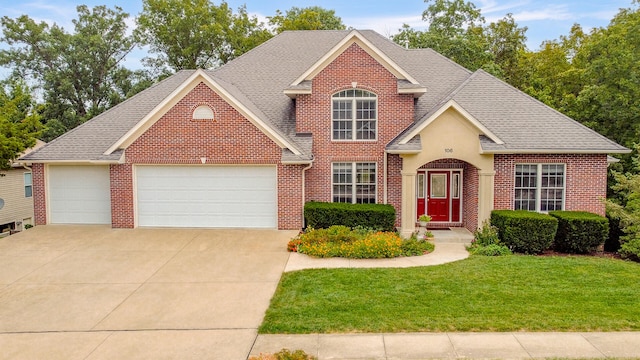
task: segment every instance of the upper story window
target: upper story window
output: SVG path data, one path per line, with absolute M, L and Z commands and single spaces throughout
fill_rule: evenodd
M 193 112 L 193 120 L 215 120 L 215 115 L 213 109 L 207 105 L 201 105 L 197 107 L 196 107 Z
M 332 140 L 375 140 L 377 131 L 377 96 L 373 93 L 364 90 L 356 89 L 349 89 L 337 93 L 332 96 Z
M 514 210 L 526 210 L 544 212 L 555 210 L 563 210 L 564 206 L 565 184 L 565 168 L 564 164 L 516 164 L 515 171 L 515 197 Z

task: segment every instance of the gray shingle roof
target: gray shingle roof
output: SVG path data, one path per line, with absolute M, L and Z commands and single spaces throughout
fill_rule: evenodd
M 509 152 L 541 150 L 575 151 L 624 152 L 625 148 L 609 140 L 497 79 L 483 71 L 472 73 L 430 49 L 405 49 L 374 31 L 362 30 L 360 34 L 426 88 L 426 93 L 416 100 L 415 123 L 402 134 L 407 134 L 451 98 L 505 143 L 500 145 L 487 138 L 481 138 L 481 147 L 488 152 Z M 293 149 L 283 149 L 283 161 L 311 161 L 311 136 L 295 133 L 295 114 L 294 103 L 283 91 L 311 89 L 308 81 L 292 87 L 292 83 L 348 35 L 352 32 L 346 31 L 300 31 L 284 32 L 218 69 L 205 72 L 215 81 L 281 136 L 292 144 Z M 102 155 L 107 150 L 193 74 L 194 70 L 181 71 L 109 110 L 53 141 L 41 149 L 23 157 L 22 160 L 45 161 L 67 160 L 88 161 L 116 161 L 123 155 L 121 150 L 108 155 Z M 399 145 L 400 135 L 386 147 L 391 150 L 415 150 L 419 144 L 413 139 L 405 145 Z M 403 88 L 416 87 L 401 80 L 398 85 Z M 302 155 L 294 155 L 294 149 Z

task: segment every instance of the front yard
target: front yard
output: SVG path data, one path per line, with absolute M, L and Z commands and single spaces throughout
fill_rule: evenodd
M 583 257 L 542 257 L 513 255 L 504 257 L 473 256 L 466 260 L 438 266 L 401 269 L 358 269 L 306 270 L 284 274 L 259 331 L 263 333 L 314 333 L 454 331 L 607 331 L 640 330 L 640 264 L 611 259 Z

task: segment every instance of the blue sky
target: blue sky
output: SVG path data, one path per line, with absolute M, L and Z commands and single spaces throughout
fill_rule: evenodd
M 556 39 L 561 35 L 567 35 L 573 23 L 579 23 L 586 30 L 596 27 L 605 27 L 620 8 L 631 7 L 631 0 L 473 0 L 474 4 L 480 9 L 488 22 L 502 18 L 508 13 L 512 13 L 519 26 L 527 26 L 528 49 L 537 50 L 542 41 Z M 416 29 L 423 29 L 427 26 L 421 19 L 421 15 L 426 6 L 423 0 L 371 0 L 367 1 L 305 0 L 226 0 L 233 9 L 245 4 L 249 13 L 257 16 L 261 19 L 274 14 L 277 8 L 283 11 L 295 6 L 303 7 L 316 5 L 335 10 L 346 25 L 359 29 L 373 29 L 384 35 L 393 35 L 405 22 Z M 131 24 L 135 24 L 133 19 L 142 9 L 142 0 L 121 1 L 117 0 L 0 0 L 0 15 L 14 18 L 26 14 L 39 21 L 55 22 L 70 31 L 72 27 L 71 20 L 76 17 L 75 7 L 80 4 L 95 5 L 119 6 L 132 15 Z M 127 66 L 131 68 L 139 67 L 139 58 L 145 55 L 142 51 L 135 51 L 127 60 Z

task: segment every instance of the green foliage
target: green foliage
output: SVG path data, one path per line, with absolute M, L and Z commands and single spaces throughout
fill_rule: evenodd
M 275 28 L 275 32 L 278 33 L 289 30 L 342 30 L 347 29 L 340 17 L 336 16 L 335 11 L 322 8 L 318 6 L 314 6 L 303 8 L 299 8 L 294 6 L 283 14 L 280 10 L 276 10 L 276 15 L 269 17 L 269 24 Z
M 629 172 L 624 174 L 616 171 L 612 172 L 616 182 L 612 187 L 618 196 L 614 198 L 607 199 L 606 203 L 607 213 L 611 218 L 616 219 L 625 235 L 619 238 L 621 244 L 627 241 L 640 238 L 640 151 L 640 145 L 636 145 L 635 148 L 637 154 L 633 159 L 634 169 L 634 173 Z
M 472 2 L 461 0 L 427 0 L 428 6 L 423 13 L 423 20 L 430 24 L 426 31 L 415 30 L 404 24 L 400 32 L 391 38 L 399 44 L 413 48 L 431 48 L 461 65 L 473 71 L 481 68 L 513 84 L 520 80 L 520 58 L 526 50 L 526 28 L 518 27 L 511 14 L 507 14 L 504 18 L 485 26 L 485 20 L 480 11 Z
M 358 204 L 336 203 L 314 202 L 306 202 L 304 209 L 304 214 L 308 227 L 315 228 L 327 228 L 334 225 L 343 225 L 350 228 L 361 227 L 385 231 L 394 231 L 396 216 L 393 206 L 386 204 Z
M 622 258 L 627 259 L 634 260 L 632 261 L 640 262 L 640 238 L 636 238 L 629 241 L 621 245 L 619 252 Z
M 147 65 L 167 73 L 184 69 L 211 68 L 219 66 L 227 62 L 269 39 L 272 35 L 255 16 L 249 17 L 245 6 L 240 7 L 235 14 L 224 0 L 217 6 L 209 0 L 144 0 L 142 12 L 137 20 L 138 26 L 136 34 L 142 44 L 149 45 L 151 53 L 155 54 L 156 58 L 146 58 Z
M 36 138 L 42 128 L 38 115 L 34 109 L 34 102 L 31 97 L 29 90 L 25 85 L 17 81 L 6 84 L 0 84 L 0 170 L 8 170 L 11 166 L 11 161 L 15 160 L 21 152 L 30 147 L 34 146 L 36 142 Z
M 498 229 L 487 221 L 485 221 L 482 227 L 474 232 L 474 241 L 467 248 L 470 254 L 474 255 L 493 256 L 511 255 L 511 251 L 508 247 L 500 243 L 498 235 Z
M 312 256 L 321 257 L 368 258 L 389 258 L 401 256 L 407 256 L 422 255 L 433 250 L 433 245 L 425 241 L 420 241 L 415 238 L 404 240 L 397 234 L 392 232 L 379 232 L 362 228 L 352 230 L 344 226 L 337 225 L 324 229 L 309 229 L 290 241 L 287 247 L 289 251 L 295 251 Z
M 40 88 L 45 103 L 40 112 L 43 122 L 56 121 L 55 133 L 48 132 L 43 140 L 48 141 L 125 99 L 151 83 L 142 71 L 134 72 L 126 69 L 122 65 L 126 56 L 136 45 L 132 36 L 128 35 L 126 21 L 129 15 L 117 7 L 110 9 L 104 6 L 97 6 L 91 9 L 84 5 L 77 7 L 78 18 L 72 20 L 74 27 L 73 31 L 69 32 L 55 24 L 51 26 L 44 22 L 39 23 L 25 15 L 15 19 L 4 16 L 0 21 L 2 27 L 3 35 L 0 41 L 10 46 L 0 50 L 0 65 L 12 67 L 14 77 L 24 79 Z
M 261 354 L 257 357 L 250 357 L 249 360 L 316 360 L 317 358 L 313 356 L 306 354 L 303 350 L 299 350 L 291 351 L 287 349 L 283 349 L 277 353 L 271 354 Z
M 608 237 L 609 227 L 607 218 L 592 213 L 579 211 L 550 211 L 548 214 L 558 219 L 558 227 L 555 238 L 554 247 L 559 251 L 571 253 L 588 253 L 596 250 L 598 246 L 603 245 Z
M 25 224 L 24 226 L 25 230 L 29 229 L 35 226 L 31 224 Z
M 609 224 L 609 235 L 604 245 L 604 250 L 608 252 L 617 252 L 621 246 L 620 241 L 620 237 L 624 235 L 624 233 L 620 226 L 620 219 L 612 217 L 610 213 L 608 212 L 606 213 Z
M 507 246 L 511 251 L 529 254 L 537 254 L 549 248 L 554 240 L 558 225 L 558 220 L 550 215 L 521 210 L 494 210 L 491 214 L 491 224 L 498 228 L 498 235 L 501 243 Z

